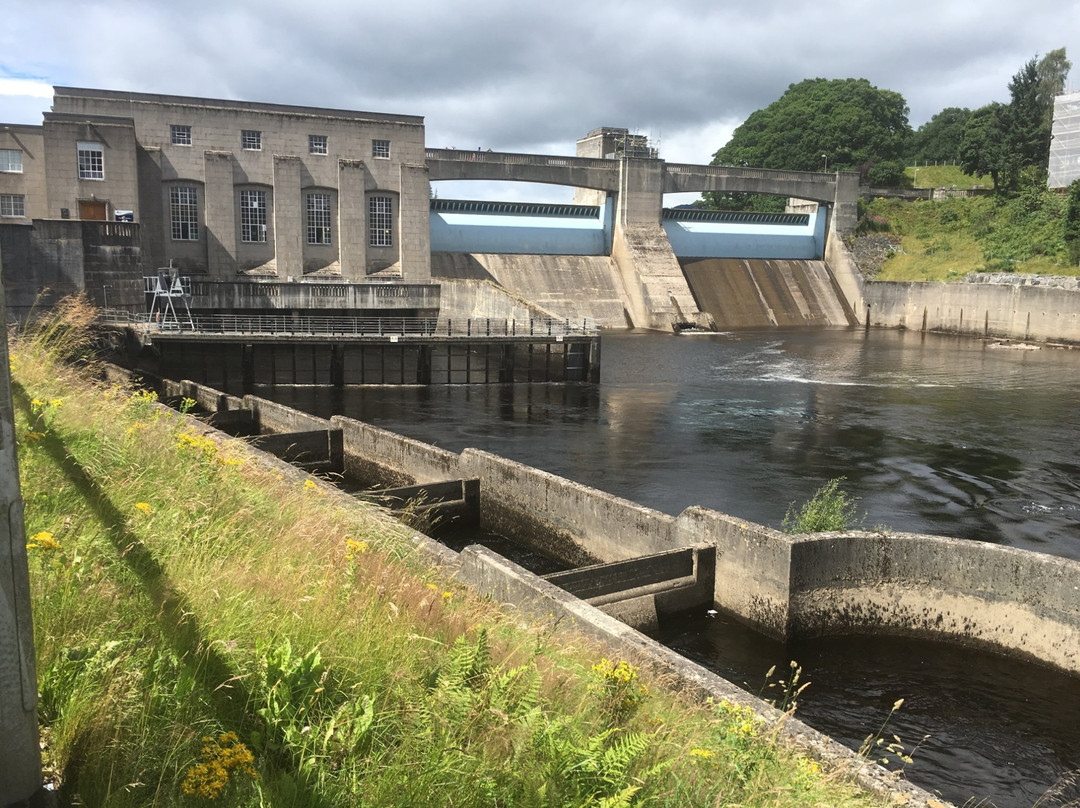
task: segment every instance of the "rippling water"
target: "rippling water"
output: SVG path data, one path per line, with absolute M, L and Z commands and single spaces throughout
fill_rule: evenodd
M 824 481 L 843 475 L 845 491 L 859 499 L 866 525 L 1000 543 L 1080 559 L 1080 350 L 1004 348 L 971 339 L 893 331 L 837 331 L 741 333 L 688 337 L 633 333 L 604 336 L 601 385 L 349 389 L 279 388 L 256 391 L 317 414 L 341 413 L 456 451 L 469 447 L 483 448 L 675 515 L 689 505 L 702 505 L 778 527 L 790 502 L 804 502 Z M 1039 668 L 931 643 L 865 638 L 834 639 L 784 648 L 726 621 L 696 615 L 669 621 L 665 631 L 672 646 L 757 692 L 769 666 L 797 659 L 811 684 L 800 705 L 800 717 L 854 747 L 876 729 L 897 697 L 907 701 L 888 726 L 910 747 L 930 733 L 908 770 L 911 779 L 961 804 L 968 796 L 991 797 L 1000 808 L 1027 807 L 1057 778 L 1080 765 L 1080 683 Z

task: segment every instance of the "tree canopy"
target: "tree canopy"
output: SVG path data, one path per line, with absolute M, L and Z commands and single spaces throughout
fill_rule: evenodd
M 936 114 L 932 118 L 917 129 L 912 137 L 909 155 L 909 160 L 918 163 L 939 162 L 948 164 L 958 162 L 965 125 L 972 114 L 968 108 L 949 107 Z
M 1071 63 L 1066 59 L 1065 48 L 1051 51 L 1038 61 L 1034 57 L 1025 63 L 1009 82 L 1010 102 L 1006 105 L 995 102 L 974 111 L 966 122 L 961 140 L 960 166 L 967 173 L 991 174 L 997 189 L 1007 192 L 1015 191 L 1024 172 L 1045 173 L 1048 164 L 1054 97 L 1062 92 Z
M 828 169 L 851 170 L 872 162 L 902 159 L 911 130 L 908 120 L 908 105 L 899 93 L 874 87 L 865 79 L 826 79 L 816 78 L 792 84 L 780 99 L 750 115 L 734 132 L 731 140 L 714 155 L 713 165 L 740 165 L 744 162 L 757 167 L 818 171 Z
M 828 79 L 816 78 L 790 85 L 782 97 L 765 108 L 752 113 L 734 132 L 730 141 L 715 153 L 712 165 L 745 165 L 768 168 L 813 171 L 867 169 L 879 164 L 886 172 L 880 175 L 887 182 L 896 181 L 903 168 L 901 160 L 911 133 L 906 102 L 898 92 L 877 89 L 865 79 Z M 771 209 L 778 204 L 782 210 L 783 200 L 755 195 L 706 193 L 703 203 L 714 208 Z

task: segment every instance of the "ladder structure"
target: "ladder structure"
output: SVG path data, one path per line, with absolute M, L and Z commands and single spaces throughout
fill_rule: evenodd
M 146 292 L 153 295 L 149 316 L 149 323 L 164 329 L 180 330 L 185 323 L 190 330 L 196 330 L 190 312 L 189 302 L 192 296 L 191 277 L 181 277 L 174 267 L 158 268 L 156 275 L 144 278 Z M 182 308 L 183 321 L 177 307 L 177 301 Z

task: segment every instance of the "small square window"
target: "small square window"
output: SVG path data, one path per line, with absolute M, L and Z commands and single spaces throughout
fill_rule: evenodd
M 5 217 L 25 217 L 25 199 L 24 195 L 18 194 L 0 194 L 0 216 Z
M 390 158 L 390 141 L 376 139 L 372 141 L 372 156 L 376 158 Z
M 242 130 L 241 143 L 243 150 L 261 150 L 261 131 L 255 130 Z
M 19 173 L 23 172 L 22 154 L 21 150 L 0 149 L 0 172 L 12 172 Z
M 309 153 L 314 154 L 322 154 L 324 155 L 328 153 L 328 140 L 326 135 L 309 135 Z
M 176 145 L 183 145 L 188 146 L 192 145 L 191 132 L 191 125 L 185 125 L 171 124 L 170 129 L 171 144 Z

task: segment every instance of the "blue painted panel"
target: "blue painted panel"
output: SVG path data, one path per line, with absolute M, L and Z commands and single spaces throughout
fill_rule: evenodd
M 610 255 L 612 243 L 613 208 L 610 199 L 601 210 L 601 218 L 507 215 L 433 210 L 430 216 L 431 251 L 436 252 L 459 252 L 552 255 Z
M 716 258 L 752 258 L 820 260 L 824 253 L 826 210 L 820 209 L 811 216 L 809 225 L 802 227 L 732 223 L 680 221 L 664 220 L 663 225 L 676 257 Z

